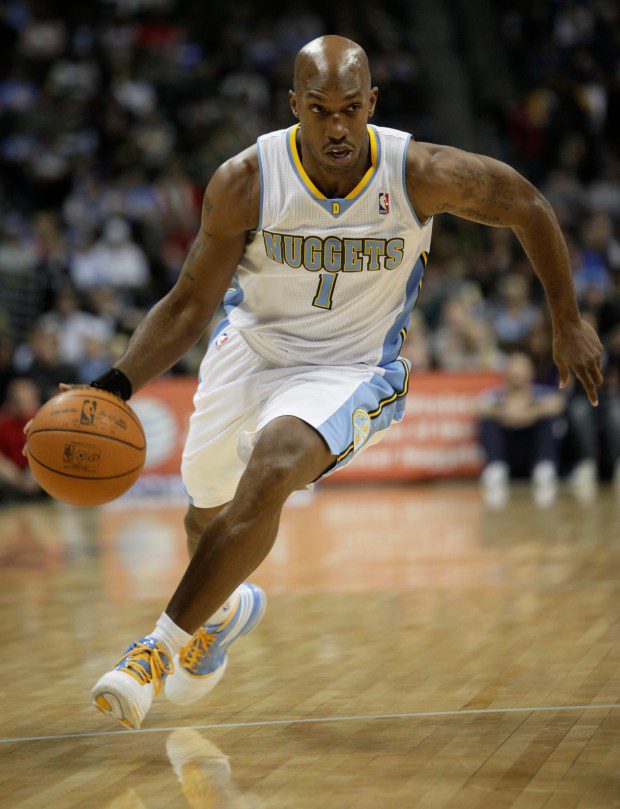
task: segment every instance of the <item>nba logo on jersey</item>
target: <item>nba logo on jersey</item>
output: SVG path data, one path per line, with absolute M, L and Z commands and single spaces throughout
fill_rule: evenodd
M 379 213 L 385 215 L 389 214 L 390 206 L 389 193 L 379 192 Z
M 223 345 L 230 339 L 227 333 L 225 332 L 216 338 L 215 345 L 217 353 L 219 352 Z

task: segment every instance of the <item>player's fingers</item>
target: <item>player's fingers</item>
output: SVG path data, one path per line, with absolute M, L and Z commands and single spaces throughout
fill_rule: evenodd
M 600 364 L 597 364 L 592 371 L 592 377 L 594 382 L 597 387 L 603 384 L 604 380 Z
M 595 383 L 594 382 L 586 369 L 580 368 L 579 370 L 575 369 L 575 372 L 585 391 L 591 404 L 594 406 L 598 406 L 598 396 Z
M 63 392 L 71 389 L 72 387 L 72 385 L 65 383 L 60 383 L 59 385 L 59 389 Z
M 570 370 L 567 364 L 560 361 L 556 361 L 557 368 L 560 374 L 560 380 L 559 386 L 562 390 L 568 385 L 570 378 Z
M 32 425 L 33 421 L 33 419 L 30 419 L 26 424 L 23 429 L 23 433 L 27 435 Z

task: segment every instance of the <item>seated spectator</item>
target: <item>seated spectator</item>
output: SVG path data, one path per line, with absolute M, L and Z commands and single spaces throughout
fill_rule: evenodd
M 534 324 L 525 341 L 525 350 L 533 363 L 535 371 L 534 381 L 537 384 L 556 388 L 559 382 L 559 375 L 553 359 L 552 346 L 552 333 L 550 321 L 542 317 Z
M 576 252 L 573 262 L 573 273 L 577 292 L 579 299 L 583 300 L 589 290 L 596 290 L 602 298 L 609 292 L 612 286 L 611 277 L 608 270 L 607 250 L 613 239 L 613 227 L 609 217 L 604 213 L 595 213 L 585 221 L 580 230 L 581 242 L 584 247 Z
M 114 362 L 114 358 L 109 348 L 108 342 L 93 338 L 87 338 L 85 345 L 85 353 L 84 357 L 80 362 L 77 369 L 76 381 L 88 384 L 92 380 L 107 371 Z
M 93 246 L 85 244 L 74 254 L 70 262 L 70 271 L 73 282 L 78 290 L 87 291 L 97 286 L 109 286 L 119 289 L 130 289 L 147 285 L 150 279 L 148 263 L 142 249 L 132 240 L 129 226 L 125 220 L 119 217 L 114 217 L 107 222 L 104 228 L 102 239 Z
M 620 326 L 617 326 L 606 346 L 606 364 L 603 370 L 605 379 L 604 384 L 599 390 L 599 407 L 593 408 L 579 385 L 575 384 L 567 407 L 569 433 L 576 458 L 569 480 L 575 495 L 586 502 L 595 494 L 598 480 L 599 470 L 610 471 L 615 485 L 620 491 Z
M 55 332 L 43 329 L 38 329 L 31 333 L 28 343 L 32 356 L 32 361 L 24 369 L 27 374 L 35 383 L 42 394 L 43 400 L 47 400 L 58 393 L 58 387 L 61 382 L 76 382 L 76 370 L 74 365 L 60 360 L 58 350 L 58 338 Z
M 34 415 L 40 406 L 40 394 L 34 382 L 26 378 L 16 378 L 9 385 L 5 404 L 0 413 L 0 501 L 19 499 L 41 495 L 41 490 L 28 466 L 27 460 L 22 453 L 24 442 L 23 428 Z
M 544 506 L 553 502 L 557 486 L 557 475 L 559 460 L 559 448 L 557 419 L 564 410 L 564 398 L 555 389 L 534 384 L 534 366 L 526 354 L 516 353 L 509 358 L 506 368 L 505 384 L 502 388 L 489 390 L 484 394 L 479 408 L 480 426 L 480 438 L 486 459 L 486 464 L 482 474 L 482 482 L 487 502 L 494 506 L 502 505 L 507 500 L 507 486 L 511 476 L 527 476 L 533 479 L 537 504 Z
M 505 350 L 513 350 L 521 347 L 529 332 L 540 316 L 539 309 L 529 301 L 529 293 L 528 282 L 524 276 L 513 273 L 505 277 L 500 284 L 500 302 L 495 311 L 493 318 L 493 325 L 501 348 Z
M 59 357 L 62 362 L 73 364 L 80 362 L 84 358 L 86 340 L 90 338 L 98 339 L 105 342 L 110 340 L 112 336 L 112 329 L 106 321 L 95 315 L 79 310 L 77 298 L 74 292 L 70 289 L 65 289 L 57 295 L 53 309 L 42 317 L 39 322 L 38 327 L 46 331 L 50 331 L 56 334 L 58 341 Z
M 5 400 L 9 384 L 17 376 L 13 363 L 13 344 L 9 337 L 4 334 L 0 330 L 0 409 Z
M 428 329 L 424 316 L 420 310 L 414 310 L 411 320 L 407 336 L 400 350 L 400 355 L 406 358 L 411 362 L 413 370 L 417 373 L 429 371 L 431 364 L 431 356 Z
M 497 347 L 495 337 L 487 322 L 472 315 L 463 301 L 454 298 L 445 305 L 442 313 L 441 324 L 435 335 L 433 342 L 433 350 L 435 362 L 440 369 L 448 371 L 486 370 L 496 370 L 501 366 L 502 356 Z

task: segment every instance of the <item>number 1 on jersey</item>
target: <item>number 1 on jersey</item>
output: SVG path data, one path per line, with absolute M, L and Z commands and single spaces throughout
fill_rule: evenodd
M 333 273 L 320 274 L 316 295 L 313 301 L 313 306 L 324 309 L 331 310 L 333 301 L 333 294 L 337 279 L 337 275 Z

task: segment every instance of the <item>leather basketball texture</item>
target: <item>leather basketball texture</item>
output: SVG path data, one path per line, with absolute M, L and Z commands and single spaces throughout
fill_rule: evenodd
M 129 405 L 113 394 L 92 388 L 84 387 L 63 392 L 45 403 L 35 416 L 27 437 L 27 455 L 30 467 L 41 487 L 56 499 L 75 505 L 97 505 L 114 500 L 130 488 L 140 475 L 146 458 L 146 439 L 141 423 Z

